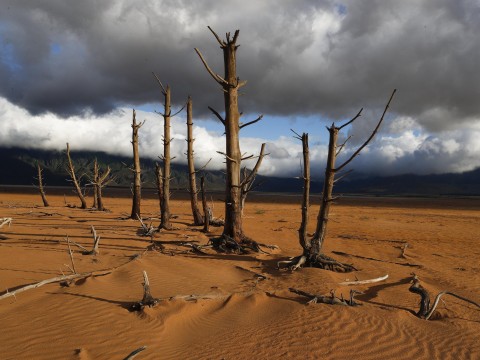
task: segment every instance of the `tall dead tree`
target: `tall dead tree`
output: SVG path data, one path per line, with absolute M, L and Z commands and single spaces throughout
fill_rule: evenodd
M 133 192 L 132 205 L 131 218 L 137 220 L 141 215 L 141 169 L 140 164 L 138 134 L 138 130 L 144 125 L 145 121 L 137 124 L 136 119 L 136 112 L 137 111 L 133 110 L 132 123 L 132 141 L 131 141 L 133 149 L 133 161 L 134 163 L 133 168 L 130 168 L 134 175 L 134 182 L 132 192 Z
M 210 232 L 209 231 L 210 220 L 212 217 L 212 212 L 207 203 L 207 200 L 205 186 L 205 176 L 201 176 L 201 185 L 202 203 L 204 215 L 203 224 L 204 227 L 203 230 L 206 233 Z
M 105 209 L 103 203 L 102 193 L 102 189 L 112 181 L 115 179 L 110 176 L 111 169 L 108 165 L 107 168 L 103 173 L 100 173 L 97 160 L 96 158 L 94 161 L 94 178 L 92 183 L 94 187 L 94 195 L 96 198 L 95 203 L 98 211 L 104 211 Z
M 236 44 L 239 34 L 239 30 L 235 31 L 233 38 L 227 32 L 226 40 L 222 40 L 210 27 L 208 27 L 218 42 L 223 52 L 224 62 L 224 78 L 212 71 L 200 51 L 196 47 L 195 49 L 207 71 L 212 77 L 222 88 L 224 96 L 225 116 L 223 117 L 215 110 L 209 106 L 209 108 L 225 127 L 226 143 L 226 153 L 220 152 L 226 158 L 226 185 L 225 208 L 225 223 L 222 237 L 225 239 L 232 239 L 236 243 L 247 243 L 251 241 L 244 235 L 242 226 L 241 205 L 241 189 L 244 184 L 245 180 L 241 181 L 241 170 L 242 154 L 240 150 L 239 137 L 239 129 L 255 123 L 263 117 L 261 115 L 255 120 L 248 122 L 244 124 L 240 124 L 240 113 L 238 107 L 238 90 L 245 85 L 247 81 L 240 81 L 236 71 L 236 52 L 239 46 Z
M 196 183 L 196 173 L 194 163 L 194 155 L 193 144 L 195 140 L 193 137 L 193 130 L 192 107 L 192 101 L 189 95 L 187 102 L 187 157 L 189 177 L 189 188 L 191 204 L 192 213 L 194 221 L 194 225 L 201 226 L 204 222 L 203 217 L 199 209 L 198 202 L 198 191 Z
M 326 236 L 330 210 L 331 205 L 336 198 L 332 196 L 334 184 L 346 175 L 345 173 L 337 178 L 334 177 L 342 170 L 354 159 L 373 138 L 377 132 L 383 120 L 393 98 L 396 92 L 396 88 L 391 95 L 379 121 L 369 137 L 361 146 L 356 149 L 348 159 L 338 166 L 336 164 L 336 158 L 345 146 L 349 138 L 344 143 L 337 147 L 337 142 L 339 131 L 351 124 L 361 116 L 362 109 L 358 112 L 356 116 L 341 126 L 337 126 L 333 123 L 328 129 L 329 133 L 329 144 L 321 204 L 317 220 L 316 231 L 311 239 L 306 239 L 306 220 L 309 213 L 304 213 L 308 208 L 308 194 L 304 191 L 304 202 L 302 206 L 302 224 L 299 231 L 300 243 L 303 248 L 303 254 L 289 261 L 283 261 L 279 262 L 294 270 L 303 265 L 307 266 L 316 267 L 342 272 L 348 272 L 356 269 L 351 265 L 341 263 L 323 254 L 322 249 Z M 308 155 L 308 146 L 306 149 L 304 144 L 304 166 L 306 163 L 306 151 Z M 306 173 L 306 169 L 304 169 L 304 178 Z M 302 143 L 304 143 L 303 135 L 302 137 Z
M 160 203 L 161 211 L 161 217 L 159 229 L 171 229 L 170 217 L 171 217 L 169 202 L 170 198 L 171 165 L 171 152 L 170 148 L 171 138 L 170 131 L 171 133 L 171 118 L 173 117 L 182 111 L 184 107 L 174 114 L 171 113 L 171 90 L 169 84 L 165 88 L 157 75 L 153 73 L 160 87 L 161 92 L 164 97 L 164 113 L 158 112 L 164 119 L 164 133 L 163 138 L 164 152 L 162 157 L 163 163 L 163 177 L 162 181 L 163 185 L 162 194 L 162 198 Z
M 163 199 L 163 178 L 162 169 L 160 165 L 159 165 L 157 161 L 155 164 L 155 177 L 157 189 L 157 194 L 159 199 L 160 209 L 160 214 L 161 212 L 161 206 Z
M 43 170 L 40 165 L 38 161 L 37 162 L 37 174 L 38 188 L 45 208 L 49 206 L 44 189 L 43 180 Z
M 66 170 L 70 176 L 71 180 L 73 183 L 75 191 L 81 202 L 81 208 L 86 210 L 87 206 L 86 200 L 80 186 L 79 181 L 78 181 L 75 173 L 75 169 L 73 163 L 71 159 L 70 152 L 69 143 L 67 143 L 66 146 L 66 153 L 68 165 Z

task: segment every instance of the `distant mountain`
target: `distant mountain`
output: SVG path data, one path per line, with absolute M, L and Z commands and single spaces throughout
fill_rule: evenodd
M 428 196 L 447 195 L 457 196 L 474 195 L 480 195 L 480 168 L 472 171 L 458 174 L 424 175 L 404 175 L 385 177 L 358 174 L 347 177 L 335 185 L 335 193 L 341 193 L 376 195 Z M 65 169 L 66 161 L 64 152 L 13 148 L 0 148 L 0 185 L 31 185 L 35 182 L 36 170 L 36 160 L 44 167 L 44 179 L 47 186 L 69 186 L 68 177 Z M 87 177 L 92 171 L 95 157 L 102 169 L 109 165 L 116 180 L 110 186 L 130 187 L 131 182 L 131 173 L 124 164 L 131 164 L 130 158 L 97 152 L 77 151 L 72 151 L 71 155 L 78 175 L 84 174 L 84 181 L 87 181 Z M 281 192 L 300 193 L 302 189 L 302 180 L 291 178 L 269 177 L 259 175 L 256 180 L 259 186 L 254 190 L 268 192 Z M 172 180 L 171 185 L 173 189 L 186 189 L 188 185 L 188 171 L 186 166 L 174 164 L 172 168 Z M 210 191 L 215 190 L 220 191 L 224 189 L 225 179 L 224 173 L 220 171 L 205 171 L 206 185 Z M 142 159 L 143 186 L 153 188 L 155 183 L 154 173 L 155 161 L 150 159 Z M 312 193 L 321 193 L 323 182 L 313 180 L 311 186 Z

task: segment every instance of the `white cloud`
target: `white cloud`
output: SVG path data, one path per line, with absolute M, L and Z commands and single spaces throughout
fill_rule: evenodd
M 451 130 L 435 134 L 428 133 L 411 117 L 390 118 L 371 143 L 349 166 L 359 173 L 390 175 L 409 173 L 425 174 L 468 171 L 480 166 L 480 119 L 467 126 L 463 125 Z M 0 144 L 9 147 L 22 147 L 60 150 L 65 148 L 65 143 L 69 142 L 72 150 L 86 150 L 99 151 L 127 156 L 131 156 L 131 129 L 132 109 L 121 108 L 112 113 L 101 116 L 72 117 L 63 119 L 51 113 L 35 116 L 0 97 Z M 241 139 L 241 148 L 243 153 L 258 155 L 262 143 L 266 142 L 266 152 L 271 154 L 263 160 L 260 173 L 265 175 L 280 176 L 298 176 L 301 168 L 302 150 L 300 141 L 288 136 L 282 136 L 275 140 L 266 140 L 260 137 L 246 137 Z M 221 170 L 224 166 L 222 156 L 216 152 L 225 150 L 225 139 L 222 133 L 210 131 L 204 126 L 194 125 L 195 155 L 197 167 L 202 165 L 212 158 L 208 168 Z M 141 156 L 155 159 L 163 153 L 162 137 L 163 133 L 163 120 L 158 114 L 137 110 L 137 121 L 147 120 L 139 132 L 139 139 Z M 186 121 L 182 114 L 172 120 L 171 134 L 173 138 L 171 148 L 174 162 L 185 164 L 187 147 L 186 138 Z M 325 143 L 310 143 L 310 153 L 312 173 L 317 179 L 323 175 L 326 159 L 327 147 Z M 352 154 L 364 137 L 365 125 L 350 130 L 359 139 L 354 143 L 348 143 L 338 160 L 338 164 Z M 243 162 L 248 168 L 254 165 L 255 159 Z M 312 138 L 320 134 L 310 134 Z

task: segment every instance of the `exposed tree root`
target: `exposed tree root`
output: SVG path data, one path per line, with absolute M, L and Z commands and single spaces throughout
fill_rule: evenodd
M 148 226 L 143 222 L 141 217 L 137 215 L 137 219 L 139 220 L 141 224 L 141 228 L 138 230 L 137 234 L 141 236 L 148 236 L 152 238 L 153 238 L 153 236 L 158 230 L 152 224 L 151 222 L 149 226 Z
M 350 290 L 350 299 L 344 299 L 342 294 L 340 298 L 335 295 L 335 291 L 331 289 L 331 294 L 328 296 L 313 294 L 300 290 L 292 288 L 289 288 L 290 291 L 299 295 L 304 296 L 310 299 L 307 304 L 317 303 L 321 303 L 333 305 L 352 306 L 357 306 L 362 304 L 355 302 L 354 296 L 357 294 L 362 294 L 361 292 L 354 290 Z
M 216 251 L 229 253 L 246 254 L 253 252 L 269 254 L 260 248 L 264 247 L 272 249 L 278 249 L 278 246 L 272 245 L 261 244 L 245 236 L 243 236 L 241 241 L 239 242 L 227 235 L 223 234 L 221 237 L 215 238 L 211 238 L 209 242 Z
M 416 313 L 417 317 L 428 320 L 432 315 L 436 308 L 440 300 L 443 295 L 450 295 L 476 306 L 480 308 L 480 304 L 471 300 L 451 292 L 447 291 L 443 291 L 439 293 L 436 297 L 434 302 L 432 306 L 430 306 L 430 296 L 427 290 L 421 285 L 417 275 L 413 274 L 412 283 L 409 289 L 410 292 L 420 295 L 421 298 L 420 303 L 420 310 Z
M 304 255 L 298 256 L 285 261 L 281 261 L 277 262 L 277 268 L 279 269 L 282 267 L 294 271 L 301 267 L 312 267 L 319 268 L 332 271 L 345 273 L 358 270 L 353 266 L 354 265 L 341 263 L 334 259 L 323 254 L 322 254 L 311 257 Z

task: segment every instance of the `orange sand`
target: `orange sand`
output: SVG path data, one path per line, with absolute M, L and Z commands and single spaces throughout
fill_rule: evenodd
M 0 240 L 0 292 L 70 272 L 64 264 L 70 264 L 65 236 L 89 248 L 93 247 L 89 226 L 93 224 L 101 238 L 99 256 L 83 256 L 75 247 L 74 260 L 78 272 L 116 268 L 110 275 L 88 278 L 66 288 L 54 283 L 0 301 L 0 359 L 123 359 L 132 351 L 144 345 L 148 347 L 135 359 L 263 359 L 284 358 L 309 359 L 480 359 L 480 310 L 447 295 L 431 321 L 420 320 L 411 312 L 418 309 L 418 297 L 408 291 L 410 274 L 415 271 L 432 294 L 446 289 L 480 302 L 479 254 L 480 201 L 472 199 L 456 200 L 426 199 L 346 199 L 334 205 L 325 252 L 341 261 L 352 263 L 361 270 L 345 275 L 308 267 L 295 272 L 276 270 L 276 261 L 300 254 L 297 236 L 300 218 L 300 205 L 291 201 L 284 203 L 272 197 L 261 197 L 262 202 L 247 202 L 244 231 L 260 243 L 277 244 L 281 248 L 268 254 L 237 255 L 216 253 L 207 249 L 208 255 L 196 255 L 180 244 L 186 241 L 206 244 L 209 238 L 192 225 L 188 201 L 172 200 L 172 213 L 179 216 L 172 221 L 177 229 L 156 234 L 156 238 L 166 246 L 166 252 L 144 251 L 150 240 L 137 235 L 139 221 L 119 219 L 130 212 L 130 200 L 123 198 L 105 198 L 105 206 L 112 211 L 102 213 L 64 207 L 64 196 L 49 196 L 51 207 L 43 209 L 38 195 L 0 193 L 0 217 L 13 217 L 12 226 L 0 229 L 6 239 Z M 332 289 L 347 296 L 351 287 L 338 285 L 341 281 L 374 278 L 389 274 L 389 279 L 380 283 L 353 287 L 365 293 L 357 298 L 364 305 L 354 308 L 318 304 L 305 306 L 306 299 L 288 292 L 289 286 L 326 296 Z M 153 296 L 163 298 L 178 295 L 219 295 L 214 299 L 191 302 L 183 300 L 165 301 L 140 313 L 128 312 L 128 304 L 142 299 L 142 270 L 148 272 Z M 142 204 L 143 217 L 157 217 L 158 201 L 145 199 Z M 309 230 L 313 231 L 318 206 L 312 205 Z M 220 216 L 224 208 L 218 200 L 215 204 L 215 215 Z M 408 242 L 405 259 L 400 257 L 403 242 Z M 262 273 L 268 279 L 258 282 L 254 273 Z M 213 228 L 213 235 L 221 232 L 221 228 Z M 77 204 L 72 195 L 66 201 Z M 144 255 L 132 260 L 134 254 Z M 407 263 L 421 266 L 410 268 Z

